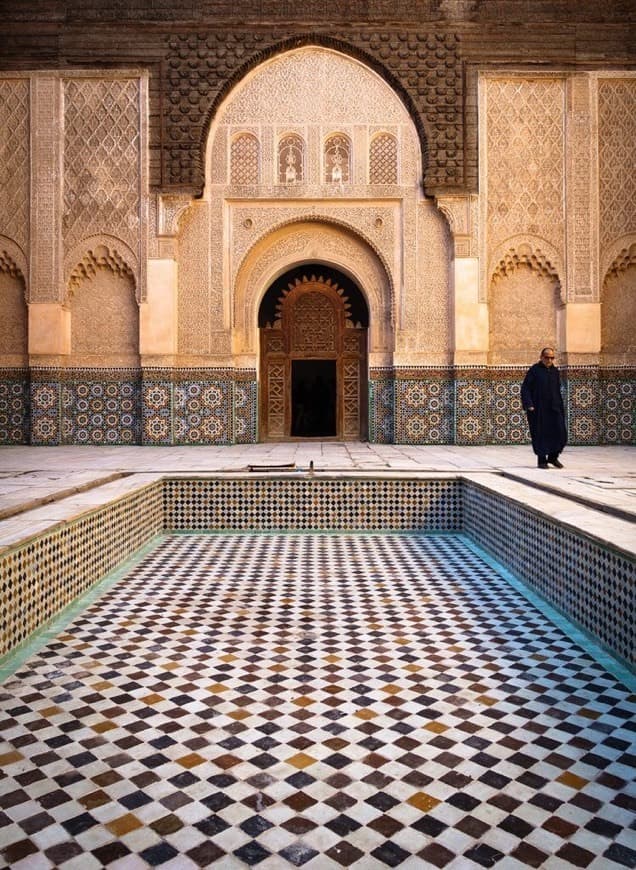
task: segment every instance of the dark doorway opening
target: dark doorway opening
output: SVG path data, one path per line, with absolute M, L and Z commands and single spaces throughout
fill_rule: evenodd
M 291 435 L 301 437 L 334 437 L 337 433 L 336 424 L 336 405 L 337 389 L 336 360 L 291 360 L 292 372 L 292 412 Z

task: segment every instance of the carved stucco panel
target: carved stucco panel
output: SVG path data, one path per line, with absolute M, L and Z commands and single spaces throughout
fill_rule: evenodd
M 449 195 L 436 198 L 437 205 L 446 218 L 452 235 L 455 258 L 478 257 L 478 228 L 479 204 L 477 195 Z
M 207 202 L 198 202 L 182 214 L 179 225 L 178 256 L 178 352 L 182 354 L 208 354 L 210 350 L 210 338 L 212 319 L 219 312 L 213 312 L 212 308 L 210 272 L 211 260 L 209 224 L 209 207 Z
M 601 249 L 604 253 L 606 248 L 621 237 L 636 231 L 636 76 L 618 76 L 599 79 L 598 86 L 599 164 L 600 234 Z
M 567 83 L 566 147 L 567 273 L 560 278 L 567 281 L 566 297 L 568 301 L 591 301 L 598 298 L 598 216 L 597 139 L 595 131 L 596 122 L 594 109 L 595 79 L 588 74 L 569 76 Z
M 30 219 L 29 244 L 29 302 L 59 302 L 62 296 L 63 290 L 61 271 L 63 259 L 61 237 L 60 197 L 62 182 L 60 175 L 60 167 L 62 152 L 61 89 L 59 76 L 52 74 L 33 75 L 31 83 L 31 128 L 30 132 L 31 150 Z
M 125 277 L 132 283 L 133 289 L 137 291 L 136 278 L 138 271 L 138 265 L 136 255 L 123 240 L 108 234 L 97 234 L 81 240 L 67 255 L 64 264 L 64 276 L 65 300 L 86 278 L 94 277 L 99 269 L 106 269 L 121 277 Z
M 415 278 L 407 293 L 404 315 L 404 333 L 399 339 L 399 348 L 405 353 L 415 354 L 412 362 L 436 364 L 449 362 L 453 344 L 451 298 L 451 283 L 452 239 L 446 222 L 432 202 L 424 201 L 417 206 L 417 257 Z
M 0 78 L 0 234 L 11 239 L 24 250 L 27 249 L 29 234 L 29 174 L 30 170 L 29 125 L 29 110 L 30 84 L 28 78 Z
M 530 77 L 520 73 L 505 77 L 483 74 L 480 84 L 479 108 L 482 121 L 480 129 L 480 219 L 484 231 L 480 240 L 480 299 L 486 301 L 495 249 L 510 247 L 510 240 L 541 237 L 546 248 L 556 252 L 560 264 L 564 262 L 565 228 L 565 97 L 566 91 L 564 78 L 547 75 Z M 565 275 L 562 269 L 559 274 L 560 282 L 565 284 Z
M 339 196 L 354 195 L 354 187 L 367 182 L 369 141 L 377 130 L 389 130 L 398 138 L 400 174 L 404 184 L 417 183 L 421 178 L 422 167 L 416 129 L 403 104 L 391 88 L 373 70 L 338 52 L 314 47 L 288 52 L 262 64 L 232 91 L 218 113 L 208 143 L 208 176 L 214 185 L 228 181 L 228 154 L 233 138 L 240 132 L 250 132 L 259 138 L 261 149 L 261 182 L 263 187 L 278 187 L 276 154 L 279 136 L 285 132 L 298 131 L 306 143 L 306 185 L 322 188 L 323 195 L 334 195 L 334 187 L 324 184 L 324 145 L 330 134 L 345 135 L 353 144 L 352 177 L 336 189 Z
M 235 125 L 248 125 L 257 117 L 276 119 L 279 125 L 293 125 L 301 122 L 322 125 L 327 116 L 331 125 L 338 125 L 340 133 L 355 120 L 364 118 L 367 123 L 402 124 L 408 117 L 403 106 L 383 79 L 359 62 L 343 54 L 324 48 L 306 47 L 295 51 L 286 52 L 266 62 L 239 88 L 224 113 L 224 123 Z
M 3 268 L 3 263 L 0 255 L 0 359 L 14 356 L 26 357 L 27 351 L 27 309 L 23 276 L 19 273 Z
M 139 76 L 98 76 L 92 74 L 63 77 L 64 111 L 64 171 L 62 233 L 65 256 L 82 238 L 105 232 L 118 237 L 134 252 L 137 265 L 136 281 L 140 298 L 144 298 L 147 219 L 147 201 L 145 160 L 146 120 L 144 108 L 146 97 L 146 79 Z
M 247 253 L 258 240 L 278 227 L 307 219 L 309 214 L 310 220 L 332 222 L 353 231 L 364 238 L 385 265 L 394 286 L 398 286 L 400 278 L 400 254 L 397 235 L 400 228 L 400 206 L 369 202 L 358 206 L 343 204 L 338 205 L 304 204 L 266 206 L 259 203 L 248 205 L 231 204 L 231 256 L 230 283 L 234 285 L 238 272 Z
M 25 252 L 13 240 L 1 235 L 0 236 L 0 272 L 5 272 L 15 277 L 19 277 L 25 284 L 25 293 L 26 291 L 26 277 L 28 274 L 28 262 Z
M 97 264 L 93 272 L 79 277 L 69 296 L 69 306 L 71 314 L 71 353 L 87 358 L 93 358 L 98 365 L 101 358 L 107 358 L 112 365 L 118 355 L 122 363 L 130 363 L 138 352 L 139 311 L 135 298 L 133 278 L 130 273 L 116 273 L 108 266 Z
M 246 259 L 234 285 L 234 314 L 235 350 L 242 353 L 255 353 L 257 344 L 256 330 L 258 309 L 262 297 L 273 279 L 291 266 L 305 262 L 332 265 L 347 272 L 365 293 L 370 308 L 370 351 L 390 351 L 393 343 L 393 302 L 389 276 L 375 253 L 362 239 L 338 227 L 317 223 L 286 226 L 260 240 Z
M 489 364 L 528 364 L 536 360 L 538 348 L 549 345 L 557 346 L 557 308 L 559 301 L 558 290 L 554 277 L 545 272 L 539 272 L 523 260 L 510 270 L 498 272 L 490 285 L 489 300 Z

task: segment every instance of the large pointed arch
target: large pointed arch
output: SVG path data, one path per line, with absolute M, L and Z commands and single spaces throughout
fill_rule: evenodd
M 201 126 L 201 135 L 198 152 L 192 171 L 198 194 L 202 193 L 205 182 L 206 157 L 214 121 L 221 106 L 245 77 L 249 75 L 265 62 L 283 53 L 309 47 L 331 49 L 361 63 L 380 76 L 396 94 L 403 104 L 416 129 L 420 148 L 422 175 L 424 180 L 429 163 L 429 136 L 426 129 L 424 118 L 404 84 L 388 67 L 369 52 L 347 42 L 322 34 L 313 33 L 288 38 L 255 52 L 225 80 L 210 104 Z

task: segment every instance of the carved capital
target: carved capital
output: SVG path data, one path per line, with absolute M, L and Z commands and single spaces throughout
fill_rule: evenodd
M 477 230 L 478 226 L 476 209 L 477 203 L 477 197 L 472 195 L 450 195 L 436 197 L 436 205 L 444 215 L 449 225 L 453 237 L 455 258 L 477 256 Z
M 157 223 L 157 235 L 160 237 L 176 237 L 180 218 L 190 205 L 194 199 L 188 195 L 163 194 L 158 196 Z

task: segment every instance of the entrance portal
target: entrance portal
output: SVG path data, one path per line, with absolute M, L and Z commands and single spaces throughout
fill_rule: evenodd
M 262 437 L 267 440 L 282 440 L 290 438 L 364 439 L 367 434 L 367 343 L 368 311 L 362 294 L 348 278 L 335 270 L 322 270 L 318 278 L 305 267 L 286 273 L 265 295 L 259 313 L 261 356 L 260 374 L 261 386 L 260 416 Z

